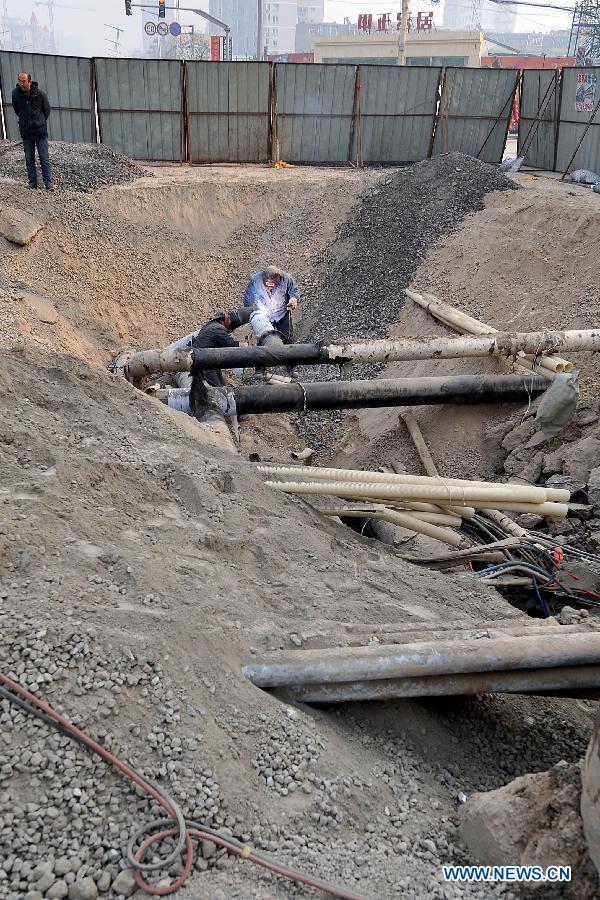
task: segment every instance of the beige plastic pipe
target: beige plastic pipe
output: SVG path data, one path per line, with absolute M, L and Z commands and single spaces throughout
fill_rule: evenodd
M 413 442 L 423 466 L 428 476 L 432 477 L 439 478 L 439 473 L 434 461 L 429 451 L 418 423 L 414 415 L 409 409 L 400 414 L 413 441 Z M 452 507 L 447 507 L 446 510 L 451 513 L 456 513 L 460 515 L 459 509 Z M 472 518 L 474 511 L 473 514 L 467 517 Z
M 485 517 L 494 522 L 501 528 L 504 533 L 512 535 L 519 538 L 529 538 L 528 532 L 511 519 L 498 510 L 492 509 L 481 509 L 480 511 Z M 542 514 L 548 516 L 548 511 Z
M 465 491 L 465 505 L 471 505 L 466 498 L 467 491 L 484 490 L 492 496 L 492 492 L 498 491 L 498 499 L 504 498 L 513 502 L 540 504 L 549 501 L 564 503 L 569 502 L 570 494 L 568 490 L 509 484 L 498 484 L 489 482 L 394 473 L 331 468 L 291 466 L 258 466 L 258 471 L 280 477 L 307 478 L 313 481 L 318 480 L 342 482 L 412 486 L 425 488 L 461 489 Z M 446 500 L 446 495 L 442 493 L 428 495 L 413 493 L 391 495 L 400 498 L 431 501 Z
M 458 527 L 462 524 L 462 520 L 460 517 L 449 514 L 439 513 L 430 513 L 406 510 L 405 512 L 415 518 L 425 522 L 438 525 Z M 399 507 L 390 511 L 404 512 Z
M 486 516 L 493 520 L 509 534 L 519 538 L 528 537 L 528 533 L 498 510 L 522 513 L 524 512 L 545 517 L 564 518 L 568 515 L 569 508 L 567 504 L 561 504 L 548 502 L 544 503 L 530 504 L 502 501 L 495 501 L 499 509 L 486 509 L 484 502 L 479 503 L 475 501 L 476 508 L 468 507 L 473 513 L 485 511 Z M 340 485 L 340 491 L 335 495 L 342 499 L 357 500 L 366 504 L 382 504 L 382 498 L 372 493 L 368 496 L 360 495 L 359 499 L 355 494 L 349 493 Z M 384 498 L 385 507 L 393 508 L 413 514 L 413 503 Z M 457 509 L 456 505 L 437 508 Z M 514 528 L 508 525 L 504 529 L 505 521 L 512 524 Z
M 342 509 L 322 509 L 318 511 L 327 516 L 364 517 L 366 512 L 370 517 L 387 521 L 400 527 L 422 534 L 451 546 L 460 546 L 462 539 L 459 535 L 449 530 L 430 523 L 425 522 L 400 512 L 375 507 L 371 510 Z
M 439 476 L 438 470 L 428 449 L 417 421 L 412 412 L 406 411 L 401 415 L 410 434 L 423 465 L 430 476 Z M 490 509 L 484 511 L 488 518 L 496 523 L 506 533 L 517 537 L 524 538 L 528 536 L 528 532 L 512 520 L 499 511 Z
M 405 513 L 423 521 L 429 522 L 433 524 L 454 526 L 459 527 L 462 523 L 462 518 L 458 515 L 444 512 L 442 507 L 437 506 L 433 504 L 401 504 L 394 501 L 387 501 L 383 504 L 376 498 L 366 498 L 354 502 L 360 502 L 364 504 L 363 509 L 367 510 L 375 506 L 380 508 L 384 506 L 392 511 L 397 511 Z M 416 506 L 429 507 L 425 510 L 416 510 Z M 347 499 L 341 495 L 339 499 Z
M 362 483 L 306 481 L 300 482 L 278 482 L 266 481 L 267 486 L 289 493 L 324 494 L 349 497 L 374 497 L 380 500 L 406 498 L 450 503 L 464 501 L 477 508 L 487 508 L 510 509 L 512 500 L 509 491 L 492 491 L 482 488 L 476 488 L 469 491 L 465 488 L 455 487 L 441 487 L 425 485 L 401 485 Z
M 400 509 L 405 509 L 410 512 L 411 511 L 438 513 L 453 515 L 462 519 L 471 519 L 475 514 L 475 510 L 473 507 L 457 506 L 447 507 L 429 503 L 416 501 L 411 502 L 399 501 L 390 501 L 385 505 L 396 507 Z M 451 512 L 447 514 L 447 510 L 451 510 Z
M 448 304 L 431 294 L 419 294 L 407 288 L 406 293 L 408 297 L 432 313 L 436 318 L 440 318 L 444 323 L 461 331 L 474 335 L 495 334 L 499 330 L 472 317 Z M 574 368 L 572 363 L 559 357 L 550 357 L 543 355 L 537 357 L 538 365 L 553 372 L 563 371 L 568 372 Z M 536 359 L 535 355 L 522 354 L 531 364 Z

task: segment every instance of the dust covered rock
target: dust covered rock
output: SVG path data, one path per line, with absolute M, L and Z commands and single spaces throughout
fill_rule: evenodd
M 472 796 L 460 810 L 460 833 L 477 862 L 496 866 L 515 865 L 539 866 L 543 869 L 553 866 L 571 866 L 573 880 L 567 885 L 562 885 L 563 896 L 593 899 L 597 894 L 598 883 L 595 871 L 588 857 L 580 811 L 581 773 L 579 766 L 560 762 L 548 772 L 523 776 L 497 790 L 484 794 L 479 793 Z M 544 888 L 542 882 L 527 885 L 529 890 Z
M 10 242 L 22 246 L 28 245 L 42 228 L 43 224 L 27 213 L 22 210 L 9 206 L 3 206 L 0 210 L 0 234 Z

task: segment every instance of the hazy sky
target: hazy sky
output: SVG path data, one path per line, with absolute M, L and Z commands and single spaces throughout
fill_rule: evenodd
M 56 0 L 65 7 L 90 7 L 86 10 L 55 7 L 55 32 L 59 41 L 59 52 L 86 56 L 97 55 L 110 55 L 111 46 L 105 39 L 115 34 L 105 27 L 105 23 L 123 28 L 122 45 L 124 53 L 140 47 L 143 23 L 151 18 L 150 12 L 134 8 L 132 17 L 125 17 L 123 0 Z M 325 19 L 341 22 L 346 15 L 354 22 L 362 11 L 376 14 L 387 12 L 396 13 L 400 8 L 401 0 L 325 0 Z M 518 17 L 518 30 L 539 31 L 570 26 L 570 16 L 566 13 L 533 10 L 525 7 Z M 9 15 L 29 18 L 34 9 L 41 23 L 48 23 L 48 9 L 32 0 L 6 0 Z M 410 6 L 412 11 L 434 9 L 434 20 L 442 24 L 443 0 L 436 6 L 426 0 L 411 0 Z M 201 19 L 194 14 L 181 12 L 180 19 L 182 25 L 202 23 Z M 208 0 L 181 0 L 181 5 L 197 6 L 208 9 Z M 167 11 L 167 22 L 172 20 L 173 14 Z M 167 0 L 168 5 L 175 5 L 175 0 Z M 470 6 L 472 0 L 462 0 Z M 256 0 L 246 0 L 252 4 Z

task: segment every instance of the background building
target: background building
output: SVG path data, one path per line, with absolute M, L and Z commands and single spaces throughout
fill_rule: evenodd
M 267 52 L 278 53 L 292 52 L 295 48 L 295 32 L 298 19 L 299 5 L 306 9 L 304 0 L 300 4 L 300 0 L 266 0 L 263 4 L 263 44 L 267 48 Z
M 445 0 L 443 15 L 443 27 L 459 28 L 465 30 L 482 30 L 486 32 L 490 30 L 511 33 L 515 31 L 516 23 L 516 11 L 511 8 L 506 9 L 491 0 Z
M 339 36 L 357 35 L 361 33 L 356 24 L 350 24 L 349 19 L 342 23 L 333 22 L 305 23 L 299 21 L 296 27 L 296 38 L 295 49 L 296 53 L 309 53 L 314 51 L 314 42 L 317 37 Z
M 262 0 L 262 47 L 270 54 L 282 54 L 296 51 L 296 29 L 299 24 L 304 28 L 320 23 L 324 16 L 324 0 Z M 256 58 L 257 38 L 258 0 L 210 0 L 209 10 L 211 14 L 228 24 L 231 28 L 234 58 Z M 211 26 L 211 34 L 222 34 L 219 29 Z
M 451 29 L 439 29 L 435 31 L 419 32 L 412 31 L 407 34 L 405 54 L 407 65 L 462 66 L 479 67 L 484 46 L 482 31 L 473 31 L 463 32 Z M 332 36 L 315 38 L 315 63 L 337 63 L 398 65 L 399 59 L 399 42 L 397 33 L 374 32 L 355 36 Z
M 489 54 L 505 54 L 508 47 L 520 54 L 546 55 L 556 57 L 565 56 L 568 51 L 570 31 L 564 30 L 545 33 L 538 32 L 524 33 L 512 33 L 490 30 L 486 30 L 485 38 Z

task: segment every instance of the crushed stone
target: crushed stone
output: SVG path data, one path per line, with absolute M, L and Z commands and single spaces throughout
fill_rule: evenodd
M 122 154 L 103 144 L 87 144 L 52 141 L 49 145 L 49 154 L 52 167 L 53 181 L 57 190 L 69 190 L 79 192 L 87 192 L 111 185 L 125 184 L 150 174 Z M 23 181 L 27 179 L 23 150 L 21 141 L 0 141 L 0 177 Z

